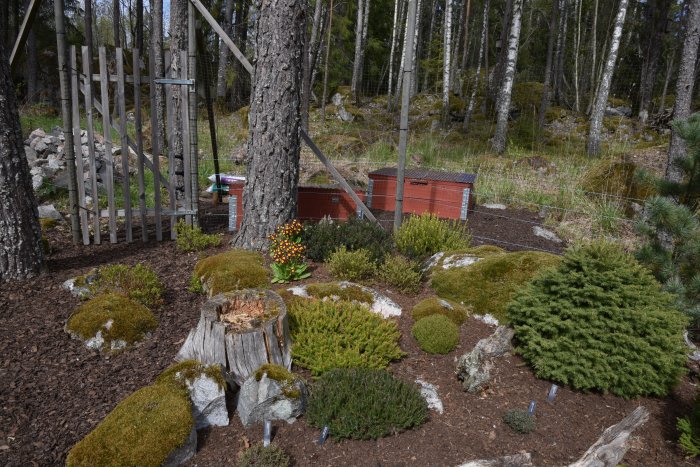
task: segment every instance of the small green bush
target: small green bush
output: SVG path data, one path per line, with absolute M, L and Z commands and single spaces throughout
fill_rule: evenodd
M 162 303 L 161 297 L 166 289 L 154 271 L 147 266 L 139 263 L 133 267 L 121 264 L 103 266 L 96 270 L 95 277 L 88 285 L 91 295 L 114 293 L 124 295 L 148 307 L 155 307 Z M 79 277 L 76 283 L 81 282 Z
M 487 257 L 467 267 L 448 269 L 450 270 L 437 269 L 434 273 L 431 284 L 437 295 L 472 307 L 475 313 L 482 314 L 491 314 L 501 322 L 507 322 L 506 306 L 517 290 L 539 272 L 545 268 L 557 265 L 560 260 L 558 256 L 542 252 L 523 251 L 519 252 L 498 254 Z
M 376 266 L 372 259 L 369 250 L 362 249 L 351 251 L 347 250 L 345 246 L 342 246 L 330 256 L 327 261 L 328 268 L 333 276 L 339 279 L 353 281 L 367 279 L 373 276 L 376 271 Z
M 354 218 L 342 223 L 321 222 L 314 224 L 306 224 L 304 231 L 303 240 L 307 247 L 307 256 L 311 259 L 318 262 L 326 261 L 331 254 L 342 246 L 351 251 L 359 249 L 365 249 L 369 251 L 373 262 L 378 263 L 384 258 L 385 254 L 391 250 L 393 245 L 390 233 L 378 224 L 363 220 Z
M 264 447 L 262 443 L 258 443 L 245 450 L 241 455 L 238 462 L 239 467 L 287 467 L 290 463 L 290 459 L 283 449 L 271 443 L 268 447 Z
M 67 467 L 118 466 L 135 466 L 154 467 L 161 466 L 172 451 L 184 445 L 190 434 L 194 423 L 189 395 L 186 389 L 178 385 L 170 384 L 155 384 L 141 389 L 119 403 L 113 411 L 91 432 L 73 447 L 68 454 L 66 462 Z
M 371 293 L 365 291 L 360 287 L 356 285 L 348 285 L 342 286 L 338 283 L 333 282 L 329 283 L 316 283 L 308 285 L 306 290 L 311 297 L 322 300 L 327 298 L 339 301 L 356 302 L 371 305 L 374 299 Z
M 422 277 L 419 263 L 400 255 L 394 255 L 386 258 L 384 262 L 380 267 L 378 271 L 378 277 L 387 284 L 395 287 L 405 294 L 416 294 L 419 290 Z
M 535 417 L 529 414 L 529 412 L 525 410 L 510 410 L 504 414 L 503 420 L 508 426 L 516 432 L 522 434 L 527 434 L 535 430 L 536 426 Z
M 419 426 L 428 418 L 427 406 L 416 386 L 397 379 L 384 370 L 376 370 L 360 368 L 335 369 L 325 373 L 313 387 L 307 411 L 309 423 L 320 428 L 327 425 L 331 436 L 336 439 L 375 439 Z
M 190 288 L 194 290 L 198 289 L 196 282 L 200 282 L 201 289 L 207 292 L 210 297 L 222 293 L 248 288 L 256 288 L 268 286 L 269 272 L 264 265 L 264 260 L 261 254 L 251 251 L 239 249 L 234 249 L 227 252 L 211 256 L 201 260 L 196 264 Z
M 222 236 L 217 234 L 207 234 L 203 233 L 200 227 L 192 225 L 187 225 L 182 218 L 176 225 L 176 244 L 178 249 L 184 252 L 201 251 L 211 247 L 215 247 L 220 245 L 222 240 Z
M 695 457 L 700 456 L 700 397 L 697 397 L 694 406 L 690 415 L 686 417 L 677 419 L 677 427 L 679 434 L 679 445 L 686 454 L 691 457 Z
M 412 317 L 416 322 L 426 317 L 438 314 L 445 316 L 458 326 L 464 323 L 470 312 L 468 308 L 452 301 L 432 297 L 419 302 L 412 310 Z
M 66 326 L 67 330 L 83 339 L 90 339 L 100 332 L 104 340 L 103 349 L 110 349 L 113 341 L 123 341 L 130 345 L 142 339 L 146 333 L 154 331 L 157 327 L 157 320 L 151 311 L 139 303 L 121 295 L 115 294 L 103 294 L 96 296 L 80 305 L 69 319 Z M 111 324 L 106 326 L 110 320 Z
M 537 377 L 569 385 L 581 390 L 598 390 L 627 398 L 645 395 L 665 396 L 685 372 L 686 351 L 683 334 L 687 323 L 686 317 L 675 309 L 672 296 L 662 291 L 650 272 L 617 246 L 597 242 L 569 248 L 558 268 L 546 271 L 521 290 L 508 307 L 508 315 L 514 327 L 518 345 L 517 350 L 533 368 Z
M 447 317 L 439 314 L 424 317 L 413 325 L 412 334 L 423 351 L 433 354 L 447 354 L 455 348 L 459 341 L 459 327 Z
M 373 368 L 385 368 L 392 361 L 405 356 L 398 344 L 400 334 L 396 322 L 384 319 L 360 304 L 345 302 L 309 301 L 293 303 L 289 310 L 291 335 L 294 342 L 292 353 L 296 364 L 310 370 L 315 376 L 334 368 L 362 367 Z
M 423 214 L 419 216 L 412 216 L 404 222 L 395 234 L 395 240 L 398 250 L 403 254 L 410 257 L 420 257 L 429 256 L 441 251 L 465 249 L 469 247 L 470 236 L 465 226 L 459 222 L 448 220 L 443 220 L 432 214 Z

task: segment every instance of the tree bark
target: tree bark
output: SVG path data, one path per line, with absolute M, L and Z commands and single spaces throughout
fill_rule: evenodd
M 234 240 L 236 246 L 255 249 L 266 249 L 268 242 L 268 236 L 279 226 L 295 217 L 299 167 L 300 141 L 300 109 L 305 13 L 302 0 L 255 0 L 258 11 L 254 68 L 252 79 L 254 86 L 251 97 L 248 151 L 249 158 L 243 202 L 243 220 L 240 231 Z
M 414 50 L 411 67 L 411 98 L 418 93 L 418 89 L 419 81 L 418 77 L 419 67 L 418 59 L 420 50 L 421 22 L 422 0 L 417 0 L 417 11 L 414 38 Z
M 588 114 L 592 108 L 595 93 L 593 91 L 596 86 L 597 54 L 597 21 L 599 0 L 594 0 L 591 34 L 591 70 L 589 86 L 589 91 L 590 97 L 587 109 Z
M 499 92 L 503 82 L 508 52 L 508 47 L 505 45 L 509 38 L 510 32 L 510 27 L 512 20 L 513 0 L 506 0 L 505 9 L 502 21 L 502 27 L 499 41 L 497 44 L 497 58 L 493 71 L 489 74 L 488 89 L 488 107 L 492 109 L 499 97 Z M 485 68 L 488 72 L 488 67 Z
M 478 55 L 477 66 L 472 92 L 463 123 L 463 128 L 465 132 L 468 130 L 474 108 L 479 85 L 481 70 L 482 59 L 484 59 L 488 33 L 489 7 L 489 0 L 485 0 L 484 5 L 480 46 Z
M 364 13 L 362 37 L 362 42 L 360 63 L 359 68 L 359 77 L 357 93 L 356 100 L 356 105 L 360 106 L 361 101 L 363 78 L 365 61 L 366 57 L 367 45 L 368 29 L 370 6 L 371 0 L 365 0 Z
M 327 34 L 324 65 L 323 87 L 321 105 L 322 122 L 325 124 L 326 115 L 325 111 L 328 91 L 328 73 L 330 53 L 332 33 L 333 7 L 333 0 L 329 0 Z
M 397 40 L 398 22 L 399 0 L 395 0 L 394 7 L 393 23 L 392 32 L 392 39 L 390 49 L 388 78 L 387 97 L 387 110 L 389 109 L 392 96 L 393 64 L 394 63 L 395 51 Z
M 503 82 L 500 91 L 496 107 L 497 113 L 496 128 L 493 140 L 493 150 L 501 155 L 505 151 L 508 120 L 511 100 L 512 89 L 514 80 L 519 49 L 519 41 L 521 26 L 522 10 L 523 0 L 513 0 L 512 15 L 508 44 L 507 60 L 505 65 Z
M 674 120 L 686 119 L 690 114 L 694 85 L 696 63 L 698 59 L 698 48 L 700 40 L 700 0 L 690 0 L 688 19 L 676 86 L 676 99 L 673 111 Z M 683 174 L 675 164 L 676 160 L 686 157 L 686 144 L 674 129 L 672 133 L 668 156 L 668 165 L 666 171 L 666 178 L 671 181 L 681 182 Z
M 546 113 L 551 103 L 552 91 L 552 74 L 554 45 L 556 40 L 558 30 L 556 26 L 558 22 L 558 17 L 560 6 L 563 0 L 552 0 L 552 9 L 550 18 L 548 40 L 543 89 L 538 118 L 538 124 L 540 131 L 544 128 Z
M 426 46 L 426 50 L 425 58 L 429 59 L 432 55 L 432 46 L 434 30 L 435 25 L 437 16 L 438 15 L 436 9 L 437 4 L 437 0 L 432 0 L 432 6 L 430 12 L 431 21 L 428 32 L 428 36 Z M 430 67 L 426 67 L 424 74 L 422 90 L 423 92 L 427 92 L 429 88 Z
M 121 17 L 120 0 L 113 0 L 112 4 L 113 6 L 113 24 L 114 46 L 117 47 L 121 47 Z
M 625 17 L 628 5 L 628 0 L 620 0 L 615 22 L 613 34 L 610 43 L 610 48 L 607 60 L 604 68 L 590 119 L 590 127 L 587 144 L 587 151 L 588 155 L 594 157 L 600 154 L 601 133 L 604 114 L 607 103 L 611 82 L 615 67 L 622 34 Z
M 238 60 L 233 62 L 235 80 L 233 85 L 232 100 L 232 108 L 237 109 L 247 105 L 251 86 L 249 74 Z M 248 32 L 249 7 L 246 0 L 239 0 L 237 8 L 235 12 L 236 22 L 234 29 L 234 40 L 239 46 L 241 52 L 245 55 L 247 50 Z
M 141 52 L 143 52 L 143 47 L 144 43 L 143 36 L 144 29 L 143 18 L 143 0 L 136 0 L 136 6 L 135 4 L 136 14 L 136 43 L 135 47 Z
M 575 101 L 574 108 L 576 112 L 580 112 L 579 73 L 579 59 L 581 36 L 581 27 L 582 5 L 582 0 L 575 0 L 576 28 L 576 32 L 574 44 L 574 83 Z
M 447 129 L 449 122 L 449 100 L 450 88 L 451 66 L 451 49 L 452 11 L 452 0 L 446 0 L 443 31 L 443 67 L 442 114 L 442 124 L 445 129 Z
M 175 185 L 177 199 L 182 199 L 184 195 L 184 145 L 182 127 L 182 108 L 187 105 L 186 93 L 183 86 L 172 86 L 171 96 L 172 102 L 173 116 L 169 131 L 168 148 L 174 159 Z M 187 51 L 187 34 L 188 0 L 171 0 L 170 19 L 170 28 L 169 32 L 170 38 L 171 66 L 172 76 L 178 77 L 187 64 L 182 62 L 182 51 Z
M 5 42 L 0 41 L 0 240 L 0 282 L 30 278 L 40 273 L 43 267 L 44 258 L 41 243 L 41 230 L 38 220 L 37 202 L 34 195 L 27 160 L 25 156 L 17 103 L 11 76 Z
M 322 17 L 322 0 L 316 0 L 310 39 L 309 38 L 303 69 L 303 75 L 301 103 L 301 125 L 303 129 L 308 129 L 308 123 L 312 84 L 312 77 L 315 66 L 319 48 Z
M 358 87 L 361 79 L 360 75 L 362 51 L 362 39 L 364 15 L 364 8 L 366 0 L 357 0 L 357 9 L 355 31 L 355 46 L 353 66 L 353 71 L 351 81 L 351 90 L 353 98 L 357 103 L 358 100 Z
M 665 33 L 668 14 L 671 2 L 667 0 L 651 0 L 646 6 L 645 23 L 648 27 L 648 31 L 644 36 L 646 40 L 643 48 L 644 60 L 642 65 L 639 94 L 639 100 L 638 117 L 642 123 L 646 123 L 649 116 L 650 107 L 657 76 L 659 61 L 661 57 L 662 47 Z
M 149 60 L 153 60 L 156 77 L 164 77 L 165 73 L 164 65 L 163 46 L 163 0 L 150 0 L 151 10 L 150 15 L 151 23 Z M 158 133 L 160 141 L 158 146 L 163 152 L 167 147 L 166 141 L 165 120 L 165 93 L 164 86 L 156 86 L 155 90 L 157 117 L 157 124 L 160 129 Z
M 559 21 L 555 57 L 555 62 L 552 81 L 553 85 L 554 98 L 558 105 L 563 105 L 564 101 L 563 91 L 562 87 L 564 74 L 565 57 L 567 33 L 568 15 L 568 0 L 563 0 L 559 9 Z
M 217 75 L 217 88 L 216 95 L 219 105 L 222 105 L 225 100 L 227 89 L 227 84 L 226 79 L 228 64 L 229 50 L 227 46 L 220 46 L 219 51 L 219 59 Z M 233 8 L 234 0 L 225 0 L 224 15 L 224 23 L 223 27 L 228 36 L 232 37 L 233 21 Z

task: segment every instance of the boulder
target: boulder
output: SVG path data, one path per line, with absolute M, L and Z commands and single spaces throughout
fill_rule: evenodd
M 534 235 L 552 242 L 557 243 L 562 243 L 562 240 L 553 232 L 540 226 L 533 226 L 532 229 Z
M 203 373 L 191 381 L 187 381 L 187 386 L 192 404 L 193 411 L 193 415 L 195 419 L 195 428 L 199 429 L 211 426 L 226 426 L 230 423 L 226 404 L 225 387 L 213 378 Z
M 24 146 L 25 155 L 28 162 L 28 164 L 32 165 L 37 159 L 37 153 L 34 149 L 29 146 Z
M 499 326 L 492 335 L 484 339 L 481 339 L 471 351 L 464 354 L 458 360 L 456 371 L 457 376 L 462 382 L 463 388 L 467 391 L 472 393 L 480 391 L 490 379 L 490 372 L 494 365 L 492 360 L 503 355 L 512 349 L 512 339 L 514 335 L 513 329 L 503 326 Z
M 49 204 L 43 205 L 38 206 L 38 214 L 40 219 L 54 219 L 58 221 L 64 221 L 64 219 L 60 212 L 57 210 L 53 204 Z
M 429 409 L 434 410 L 440 414 L 442 414 L 444 410 L 443 404 L 437 392 L 437 388 L 435 386 L 420 379 L 418 379 L 415 381 L 420 387 L 420 391 L 421 395 L 427 403 Z
M 275 379 L 276 377 L 272 371 L 261 371 L 264 366 L 245 381 L 240 390 L 237 409 L 242 424 L 247 427 L 269 420 L 284 420 L 290 424 L 295 422 L 297 417 L 304 413 L 307 403 L 307 391 L 302 379 L 294 375 L 291 381 L 287 377 Z M 287 376 L 291 374 L 285 370 Z
M 484 204 L 480 206 L 487 209 L 500 210 L 506 210 L 506 205 L 498 203 L 487 203 L 489 204 Z
M 371 303 L 360 303 L 366 305 L 372 312 L 380 315 L 384 318 L 388 318 L 394 316 L 400 316 L 402 312 L 401 307 L 395 302 L 388 297 L 373 289 L 362 285 L 347 281 L 340 281 L 342 282 L 325 284 L 333 287 L 337 286 L 341 289 L 351 288 L 355 288 L 360 291 L 371 296 Z M 308 294 L 307 285 L 302 285 L 289 288 L 286 290 L 297 296 L 308 298 L 312 295 Z M 336 301 L 340 298 L 336 296 L 331 296 L 323 298 Z
M 485 459 L 470 461 L 460 465 L 459 467 L 532 467 L 531 454 L 527 452 L 521 451 L 520 453 L 513 455 L 487 460 Z

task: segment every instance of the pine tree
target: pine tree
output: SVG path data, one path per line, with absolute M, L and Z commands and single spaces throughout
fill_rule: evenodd
M 659 181 L 660 194 L 674 197 L 679 202 L 688 206 L 691 210 L 696 211 L 700 206 L 700 113 L 696 113 L 684 120 L 677 120 L 673 122 L 674 132 L 680 137 L 687 149 L 687 156 L 674 159 L 670 162 L 674 167 L 674 171 L 681 175 L 680 182 L 668 179 Z

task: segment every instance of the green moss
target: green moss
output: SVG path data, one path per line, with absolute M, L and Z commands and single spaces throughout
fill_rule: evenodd
M 300 391 L 296 384 L 297 378 L 295 375 L 281 365 L 273 364 L 263 364 L 255 373 L 256 381 L 260 381 L 265 373 L 268 378 L 280 383 L 284 395 L 290 398 L 295 399 L 300 397 Z
M 264 266 L 264 259 L 259 253 L 240 249 L 234 249 L 227 252 L 211 256 L 199 261 L 196 265 L 194 271 L 194 277 L 200 280 L 210 297 L 225 292 L 234 291 L 239 289 L 264 287 L 268 284 L 269 272 Z
M 122 401 L 97 427 L 70 450 L 66 462 L 67 467 L 117 466 L 121 467 L 142 466 L 161 466 L 172 451 L 184 445 L 193 427 L 191 405 L 187 391 L 175 385 L 167 384 L 155 384 L 141 389 Z
M 79 306 L 69 320 L 66 326 L 69 332 L 74 333 L 84 339 L 93 338 L 100 330 L 105 341 L 104 348 L 109 349 L 112 341 L 121 340 L 130 345 L 143 338 L 146 333 L 154 331 L 157 326 L 157 321 L 152 312 L 142 305 L 121 295 L 115 294 L 103 294 L 95 297 Z M 105 326 L 109 320 L 113 321 L 109 330 Z
M 425 317 L 438 314 L 446 317 L 457 325 L 462 325 L 471 312 L 467 307 L 452 301 L 432 297 L 419 302 L 413 309 L 411 313 L 414 321 L 418 321 Z
M 480 245 L 482 246 L 473 247 L 466 250 L 465 249 L 465 253 L 478 257 L 483 258 L 494 255 L 501 254 L 505 253 L 506 251 L 499 247 L 491 245 Z
M 77 279 L 76 284 L 87 284 L 92 295 L 97 295 L 109 293 L 114 293 L 124 295 L 148 307 L 154 307 L 163 303 L 161 298 L 165 288 L 154 271 L 144 264 L 138 264 L 133 267 L 121 264 L 114 264 L 98 268 Z
M 543 83 L 530 81 L 531 82 L 517 82 L 513 85 L 512 96 L 513 105 L 522 111 L 532 111 L 533 108 L 538 109 L 540 105 L 544 86 Z
M 45 231 L 50 229 L 56 226 L 57 224 L 57 220 L 53 218 L 41 218 L 39 220 L 41 227 L 42 231 L 46 232 Z
M 446 354 L 453 350 L 459 342 L 459 327 L 447 317 L 440 314 L 434 314 L 421 319 L 412 327 L 412 334 L 423 351 L 433 354 Z
M 367 304 L 373 303 L 373 297 L 371 293 L 364 291 L 361 287 L 354 285 L 347 286 L 343 288 L 338 283 L 332 282 L 330 283 L 316 283 L 308 285 L 306 290 L 309 295 L 314 298 L 320 299 L 336 297 L 338 301 L 357 302 Z
M 476 314 L 491 314 L 501 322 L 506 322 L 506 306 L 517 290 L 543 269 L 557 265 L 560 261 L 560 257 L 552 254 L 542 252 L 523 251 L 489 256 L 467 267 L 444 270 L 438 270 L 434 273 L 431 284 L 438 296 L 471 306 Z
M 185 385 L 203 374 L 213 380 L 222 388 L 226 388 L 226 381 L 223 375 L 220 365 L 205 365 L 198 361 L 194 360 L 186 360 L 170 367 L 160 374 L 156 380 L 156 384 L 176 384 Z

